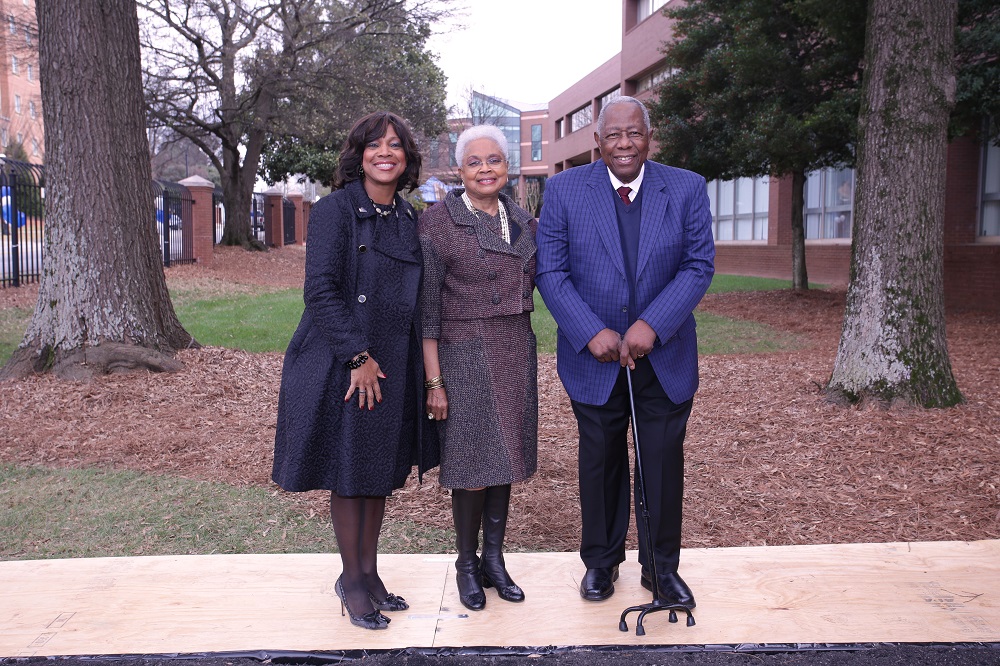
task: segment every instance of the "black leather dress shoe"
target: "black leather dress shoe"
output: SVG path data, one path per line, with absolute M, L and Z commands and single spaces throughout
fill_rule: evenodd
M 618 565 L 612 567 L 592 568 L 588 568 L 585 575 L 581 581 L 580 588 L 580 593 L 582 598 L 589 601 L 601 601 L 610 597 L 614 592 L 614 581 L 618 579 L 619 574 Z
M 665 603 L 679 605 L 689 609 L 694 609 L 696 605 L 693 594 L 688 586 L 676 572 L 658 574 L 658 598 Z M 641 571 L 641 586 L 648 590 L 652 590 L 652 583 L 648 569 L 644 568 Z

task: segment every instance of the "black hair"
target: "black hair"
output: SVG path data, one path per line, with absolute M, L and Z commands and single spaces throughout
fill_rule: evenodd
M 406 167 L 396 186 L 397 191 L 407 189 L 411 191 L 418 186 L 421 163 L 421 157 L 414 138 L 405 121 L 398 115 L 385 111 L 379 111 L 367 115 L 358 120 L 350 131 L 341 149 L 338 166 L 334 176 L 333 185 L 334 189 L 341 189 L 348 183 L 362 178 L 361 166 L 366 144 L 384 137 L 391 123 L 402 144 L 406 160 Z

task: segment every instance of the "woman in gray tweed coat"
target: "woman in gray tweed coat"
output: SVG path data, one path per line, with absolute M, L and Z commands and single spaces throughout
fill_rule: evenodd
M 451 490 L 457 549 L 456 577 L 462 604 L 474 611 L 485 607 L 485 587 L 495 587 L 500 598 L 519 603 L 525 596 L 506 570 L 502 550 L 512 483 L 524 481 L 537 470 L 537 370 L 536 341 L 530 324 L 534 290 L 536 220 L 500 191 L 507 183 L 507 140 L 497 126 L 483 125 L 469 128 L 457 139 L 456 154 L 464 187 L 455 190 L 422 214 L 418 226 L 425 264 L 421 301 L 428 418 L 437 422 L 441 444 L 440 483 Z M 477 557 L 480 524 L 483 532 L 482 558 Z

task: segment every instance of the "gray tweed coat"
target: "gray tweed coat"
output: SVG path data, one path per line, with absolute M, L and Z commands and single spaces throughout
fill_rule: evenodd
M 439 357 L 449 403 L 448 418 L 437 425 L 441 444 L 440 483 L 447 488 L 472 488 L 518 482 L 531 476 L 537 470 L 537 367 L 536 340 L 531 327 L 535 266 L 535 220 L 505 195 L 500 195 L 511 223 L 521 230 L 511 246 L 499 236 L 499 218 L 469 211 L 460 198 L 463 190 L 459 188 L 422 214 L 418 225 L 424 261 L 424 272 L 421 305 L 424 337 L 438 339 Z

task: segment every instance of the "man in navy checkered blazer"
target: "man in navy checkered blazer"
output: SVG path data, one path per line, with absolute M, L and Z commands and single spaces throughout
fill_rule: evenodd
M 596 602 L 612 596 L 619 565 L 625 558 L 625 539 L 631 518 L 627 442 L 630 406 L 626 367 L 631 370 L 654 557 L 650 562 L 642 520 L 638 521 L 643 586 L 652 590 L 654 562 L 658 595 L 664 602 L 694 608 L 694 595 L 678 574 L 683 488 L 683 442 L 698 378 L 694 310 L 708 288 L 714 272 L 714 243 L 706 182 L 700 175 L 647 160 L 651 127 L 645 105 L 631 97 L 617 97 L 602 108 L 594 135 L 603 161 L 570 169 L 547 180 L 537 235 L 537 286 L 558 327 L 557 360 L 559 375 L 572 402 L 579 429 L 579 475 L 582 522 L 581 558 L 588 569 L 579 586 L 582 598 Z

